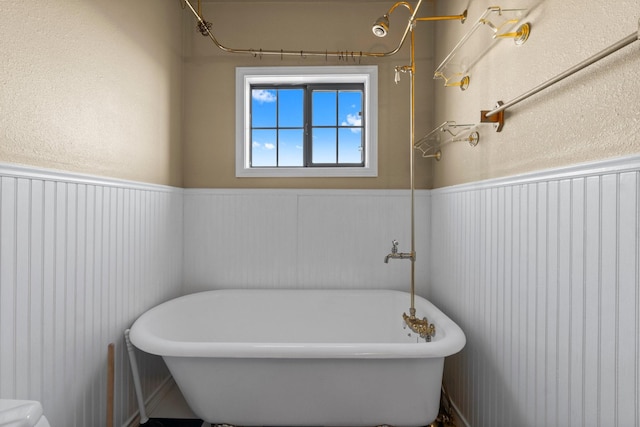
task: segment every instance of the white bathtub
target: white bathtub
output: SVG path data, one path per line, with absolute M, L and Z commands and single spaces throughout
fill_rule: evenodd
M 408 312 L 409 294 L 397 291 L 357 290 L 217 290 L 188 295 L 164 303 L 143 314 L 131 327 L 130 338 L 135 346 L 146 352 L 162 356 L 193 412 L 207 422 L 243 426 L 373 426 L 385 424 L 396 426 L 424 426 L 434 420 L 438 413 L 444 358 L 461 350 L 466 342 L 461 329 L 429 301 L 416 296 L 417 317 L 426 316 L 436 327 L 436 336 L 428 343 L 405 328 L 401 313 Z

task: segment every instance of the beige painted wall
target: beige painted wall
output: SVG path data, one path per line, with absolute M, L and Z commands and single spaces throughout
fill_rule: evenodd
M 382 189 L 409 188 L 409 76 L 404 74 L 398 86 L 394 82 L 394 66 L 409 64 L 409 43 L 395 56 L 381 59 L 365 58 L 360 61 L 316 58 L 257 57 L 226 53 L 216 48 L 212 42 L 195 31 L 195 22 L 191 14 L 185 14 L 185 98 L 184 187 L 261 188 L 267 187 L 290 188 L 369 188 Z M 379 64 L 379 118 L 378 127 L 379 155 L 379 176 L 375 178 L 308 178 L 304 179 L 282 178 L 235 178 L 235 67 L 242 66 L 352 65 L 359 62 L 364 65 Z M 371 24 L 391 6 L 394 2 L 276 2 L 245 1 L 203 3 L 203 16 L 213 24 L 214 34 L 221 44 L 231 48 L 276 50 L 389 51 L 396 46 L 409 16 L 406 8 L 398 8 L 391 16 L 391 32 L 386 39 L 376 38 L 371 32 Z M 416 28 L 416 94 L 416 134 L 424 134 L 432 125 L 433 92 L 432 77 L 433 71 L 432 34 L 436 25 L 461 25 L 457 23 L 423 23 Z M 419 158 L 416 162 L 416 187 L 429 188 L 432 160 Z M 433 13 L 433 2 L 424 2 L 419 17 Z
M 464 142 L 453 143 L 443 147 L 443 159 L 434 166 L 434 186 L 438 187 L 632 154 L 640 151 L 640 78 L 640 42 L 636 42 L 615 54 L 507 110 L 504 129 L 497 134 L 490 125 L 481 125 L 479 146 L 472 148 Z M 456 88 L 436 87 L 436 108 L 435 123 L 452 120 L 462 123 L 478 123 L 481 110 L 492 109 L 498 100 L 506 102 L 524 93 L 638 30 L 640 8 L 637 0 L 604 1 L 552 0 L 533 0 L 529 1 L 508 1 L 500 4 L 503 8 L 529 6 L 530 10 L 527 19 L 532 25 L 531 37 L 523 46 L 517 47 L 509 40 L 499 41 L 471 70 L 471 83 L 469 89 L 463 92 Z M 441 61 L 462 36 L 464 27 L 438 27 L 437 63 Z M 468 29 L 493 1 L 481 0 L 470 3 Z M 447 0 L 446 9 L 468 3 L 464 0 Z M 463 50 L 461 55 L 471 59 L 475 56 Z
M 0 65 L 0 161 L 176 186 L 182 186 L 181 133 L 181 70 L 182 66 L 181 11 L 177 2 L 170 0 L 93 0 L 42 0 L 35 2 L 0 2 L 0 50 L 2 54 Z
M 0 2 L 0 43 L 3 59 L 0 69 L 0 161 L 38 166 L 169 185 L 192 187 L 408 188 L 408 76 L 397 85 L 393 84 L 393 67 L 408 64 L 408 47 L 392 58 L 362 60 L 362 64 L 379 64 L 379 177 L 350 179 L 237 179 L 234 172 L 234 71 L 236 66 L 342 64 L 338 60 L 259 58 L 225 54 L 193 30 L 193 17 L 171 0 L 112 1 L 45 0 L 35 6 L 24 2 Z M 475 149 L 461 142 L 444 146 L 442 161 L 416 160 L 417 188 L 432 188 L 640 152 L 640 102 L 638 42 L 587 69 L 509 110 L 503 132 L 495 133 L 489 124 L 480 126 L 481 142 Z M 471 85 L 467 91 L 443 87 L 440 80 L 432 81 L 433 69 L 492 1 L 470 1 L 468 23 L 418 23 L 417 34 L 416 135 L 422 135 L 444 120 L 477 123 L 481 109 L 489 109 L 499 100 L 508 101 L 637 30 L 640 11 L 635 0 L 613 2 L 544 0 L 512 1 L 502 7 L 530 6 L 528 19 L 533 25 L 531 38 L 524 46 L 516 47 L 508 40 L 499 41 L 471 70 Z M 406 19 L 405 10 L 398 9 L 392 16 L 391 38 L 378 40 L 369 33 L 372 20 L 386 10 L 392 2 L 308 2 L 241 2 L 204 3 L 204 12 L 222 43 L 232 47 L 332 50 L 389 50 Z M 450 0 L 438 3 L 437 14 L 460 13 L 468 1 Z M 423 14 L 432 14 L 433 2 L 423 3 Z M 432 31 L 437 33 L 436 55 L 432 55 Z

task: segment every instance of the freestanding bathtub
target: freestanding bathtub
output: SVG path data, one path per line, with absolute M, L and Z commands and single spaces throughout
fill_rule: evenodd
M 144 313 L 131 327 L 130 339 L 135 346 L 146 352 L 162 356 L 192 411 L 206 422 L 242 426 L 376 426 L 386 424 L 397 426 L 424 426 L 434 420 L 438 413 L 444 358 L 462 350 L 466 338 L 458 326 L 427 300 L 416 296 L 417 317 L 425 316 L 436 326 L 436 336 L 428 343 L 403 326 L 402 312 L 408 312 L 410 297 L 406 292 L 378 290 L 217 290 L 191 294 L 168 301 Z

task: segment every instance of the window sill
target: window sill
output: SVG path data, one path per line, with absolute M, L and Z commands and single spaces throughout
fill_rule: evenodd
M 245 168 L 241 169 L 236 172 L 236 177 L 241 178 L 254 177 L 252 178 L 267 177 L 284 177 L 288 178 L 299 177 L 377 177 L 377 169 L 357 167 L 358 168 L 342 167 L 336 168 L 332 167 L 320 168 L 270 168 L 266 167 L 264 168 Z

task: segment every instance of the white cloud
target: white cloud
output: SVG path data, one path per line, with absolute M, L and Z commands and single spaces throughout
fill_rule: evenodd
M 361 118 L 359 114 L 348 114 L 345 121 L 341 124 L 344 126 L 361 126 Z
M 255 148 L 263 148 L 267 150 L 270 150 L 275 149 L 275 144 L 271 143 L 264 143 L 264 144 L 257 141 L 253 141 L 251 145 Z
M 276 100 L 276 96 L 274 92 L 273 91 L 265 90 L 252 90 L 252 98 L 260 103 L 268 103 L 275 102 Z
M 361 126 L 361 115 L 359 114 L 348 114 L 346 118 L 346 121 L 343 121 L 341 125 L 346 126 Z M 358 128 L 352 128 L 351 131 L 353 133 L 360 133 L 362 129 Z

